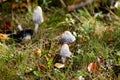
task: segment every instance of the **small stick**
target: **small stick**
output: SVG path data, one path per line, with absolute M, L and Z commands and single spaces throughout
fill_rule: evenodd
M 72 12 L 71 11 L 72 16 L 76 18 L 80 23 L 82 23 L 78 16 L 74 14 L 76 13 Z M 66 5 L 63 0 L 60 0 L 60 1 L 64 8 L 65 6 L 66 8 Z
M 94 1 L 92 0 L 88 0 L 85 2 L 81 2 L 77 4 L 75 4 L 68 6 L 67 10 L 68 8 L 68 11 L 74 11 L 76 9 L 81 8 L 87 5 L 92 3 Z
M 28 12 L 31 12 L 31 7 L 30 0 L 27 0 L 28 8 L 27 6 Z
M 65 6 L 66 8 L 66 5 L 63 0 L 60 0 L 60 1 L 64 8 Z
M 78 16 L 74 14 L 76 13 L 72 12 L 71 13 L 73 17 L 75 17 L 82 25 L 82 23 Z

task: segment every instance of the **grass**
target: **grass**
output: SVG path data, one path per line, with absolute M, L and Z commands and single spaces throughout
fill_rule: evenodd
M 80 24 L 70 13 L 67 13 L 67 15 L 63 9 L 56 8 L 52 8 L 50 9 L 54 12 L 44 12 L 45 22 L 40 26 L 40 30 L 34 39 L 32 39 L 29 43 L 25 44 L 19 44 L 14 42 L 10 43 L 8 42 L 10 41 L 1 41 L 0 44 L 0 79 L 3 80 L 74 80 L 78 79 L 79 76 L 85 76 L 85 77 L 90 75 L 87 71 L 87 67 L 89 63 L 94 62 L 98 63 L 97 62 L 97 58 L 98 56 L 102 56 L 106 59 L 107 63 L 107 65 L 110 65 L 116 63 L 116 64 L 120 64 L 120 54 L 119 56 L 120 49 L 119 51 L 120 45 L 120 32 L 119 25 L 120 27 L 119 19 L 118 21 L 119 16 L 114 14 L 117 17 L 113 17 L 113 13 L 111 15 L 112 19 L 111 23 L 110 21 L 105 22 L 103 19 L 95 18 L 90 14 L 86 8 L 84 9 L 79 9 L 76 13 L 76 14 L 80 19 L 83 23 L 84 24 Z M 53 59 L 51 56 L 47 62 L 46 56 L 48 56 L 51 54 L 55 53 L 55 54 L 59 53 L 60 47 L 58 43 L 55 39 L 56 37 L 65 31 L 65 30 L 69 30 L 76 33 L 76 38 L 77 38 L 76 42 L 69 46 L 72 53 L 74 54 L 68 65 L 63 69 L 60 69 L 54 68 Z M 33 22 L 31 20 L 32 16 L 28 13 L 17 13 L 17 17 L 21 24 L 27 26 L 34 26 Z M 113 79 L 112 75 L 111 77 L 112 72 L 110 71 L 106 72 L 101 70 L 100 74 L 102 75 L 102 74 L 106 73 L 106 74 L 102 79 L 106 80 L 109 78 L 105 76 L 107 76 L 111 79 Z M 36 52 L 36 48 L 40 48 L 42 51 L 42 56 L 34 55 L 31 54 Z M 12 20 L 12 27 L 16 28 L 17 25 Z M 93 80 L 97 80 L 99 76 L 93 76 Z M 113 31 L 107 30 L 109 26 L 111 29 L 112 27 Z M 40 64 L 40 63 L 46 67 L 37 66 Z

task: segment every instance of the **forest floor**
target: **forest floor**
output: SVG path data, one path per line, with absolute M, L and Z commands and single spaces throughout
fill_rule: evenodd
M 13 41 L 5 40 L 1 40 L 0 45 L 0 80 L 79 80 L 84 80 L 79 78 L 84 78 L 87 80 L 115 80 L 117 79 L 115 75 L 114 74 L 114 70 L 110 69 L 111 65 L 120 65 L 120 15 L 117 15 L 119 14 L 114 12 L 110 12 L 107 14 L 102 14 L 101 12 L 100 16 L 95 17 L 92 13 L 91 15 L 92 10 L 89 10 L 85 8 L 76 10 L 74 13 L 78 18 L 79 16 L 80 21 L 74 16 L 70 13 L 69 13 L 64 10 L 65 9 L 52 7 L 48 10 L 43 9 L 43 13 L 45 21 L 39 26 L 39 30 L 38 32 L 32 40 L 27 43 L 17 43 Z M 55 67 L 54 64 L 54 59 L 55 55 L 59 53 L 61 46 L 56 39 L 60 35 L 65 31 L 70 31 L 76 37 L 76 41 L 72 44 L 69 45 L 70 49 L 70 50 L 73 54 L 72 58 L 70 58 L 69 63 L 65 64 L 65 67 L 60 69 Z M 19 22 L 23 27 L 23 29 L 30 28 L 34 29 L 34 24 L 32 21 L 32 13 L 28 12 L 24 12 L 22 13 L 18 11 L 14 11 L 11 13 L 1 12 L 0 15 L 0 19 L 1 21 L 0 26 L 4 26 L 5 20 L 10 21 L 11 25 L 11 30 L 14 31 L 18 31 L 17 26 L 18 24 L 13 20 L 14 18 L 19 21 Z M 88 68 L 90 63 L 95 63 L 98 68 L 92 68 L 96 70 L 92 72 L 90 72 L 86 69 Z M 102 58 L 102 62 L 99 62 L 98 59 L 100 57 Z

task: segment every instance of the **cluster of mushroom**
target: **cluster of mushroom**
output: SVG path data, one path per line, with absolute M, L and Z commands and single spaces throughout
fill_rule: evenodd
M 61 56 L 63 63 L 64 63 L 66 57 L 71 57 L 72 53 L 71 52 L 69 49 L 68 43 L 69 44 L 70 44 L 74 42 L 75 42 L 76 39 L 75 36 L 74 37 L 70 31 L 65 31 L 61 36 L 61 38 L 59 40 L 60 43 L 63 44 L 60 51 L 59 55 Z
M 56 65 L 56 64 L 58 64 L 58 63 L 55 63 L 55 67 L 59 67 L 59 68 L 65 67 L 63 66 L 66 61 L 66 58 L 70 58 L 72 56 L 72 52 L 70 51 L 70 49 L 69 49 L 69 44 L 71 44 L 71 43 L 75 42 L 76 39 L 75 36 L 72 35 L 72 33 L 70 31 L 66 31 L 60 36 L 59 43 L 62 44 L 62 46 L 60 51 L 59 53 L 58 56 L 60 56 L 60 60 L 59 61 L 61 61 L 61 63 L 63 63 L 61 64 L 61 67 Z M 58 58 L 56 58 L 58 60 Z M 63 64 L 63 65 L 62 64 Z
M 74 43 L 76 39 L 75 36 L 74 37 L 70 31 L 66 31 L 59 37 L 58 41 L 61 45 L 62 43 L 62 46 L 60 52 L 56 55 L 54 59 L 56 59 L 54 61 L 55 65 L 53 65 L 57 68 L 64 68 L 66 62 L 68 62 L 67 59 L 71 58 L 73 54 L 72 53 L 69 48 L 69 44 L 73 43 L 73 41 Z

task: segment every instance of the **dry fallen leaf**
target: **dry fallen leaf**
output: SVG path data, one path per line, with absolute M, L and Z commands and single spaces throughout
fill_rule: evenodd
M 98 2 L 96 2 L 92 5 L 97 8 L 100 7 L 100 3 Z
M 30 0 L 31 4 L 33 1 L 34 0 Z
M 7 0 L 2 0 L 2 2 L 5 2 L 9 0 Z
M 0 21 L 4 20 L 2 19 L 4 18 L 0 17 Z M 1 16 L 1 15 L 0 14 L 0 16 Z
M 39 67 L 41 71 L 46 71 L 46 69 L 47 69 L 45 65 L 41 63 L 38 63 L 38 67 Z
M 6 30 L 10 29 L 11 25 L 11 22 L 10 21 L 6 21 L 4 25 L 4 29 Z
M 101 26 L 99 25 L 95 27 L 95 34 L 99 36 L 100 38 L 103 37 L 103 33 L 105 32 L 106 28 L 105 26 Z
M 106 28 L 106 31 L 112 33 L 110 32 L 114 32 L 115 28 L 109 26 L 109 27 Z
M 114 41 L 112 37 L 109 37 L 108 40 L 110 42 Z
M 37 48 L 36 51 L 36 55 L 38 55 L 40 57 L 42 54 L 41 49 Z
M 1 40 L 5 40 L 8 39 L 8 38 L 7 34 L 4 34 L 0 33 L 0 38 Z
M 18 8 L 18 4 L 17 3 L 13 3 L 12 5 L 12 9 L 17 9 Z
M 50 53 L 52 54 L 47 54 L 45 57 L 48 62 L 50 59 L 55 57 L 56 56 L 55 52 Z
M 35 57 L 35 53 L 33 51 L 30 55 L 32 58 Z
M 79 40 L 83 43 L 86 43 L 87 39 L 84 37 L 83 37 Z
M 54 58 L 56 55 L 56 53 L 54 52 L 51 53 L 51 58 Z
M 64 68 L 65 66 L 65 64 L 59 63 L 55 63 L 54 67 L 55 65 L 55 67 L 61 69 L 59 68 Z
M 23 9 L 27 8 L 27 4 L 25 3 L 21 3 L 20 6 L 21 9 Z
M 45 49 L 49 50 L 51 46 L 51 41 L 47 40 L 44 41 Z
M 97 73 L 98 72 L 98 68 L 97 64 L 92 62 L 92 63 L 89 64 L 87 68 L 88 72 L 93 73 Z

